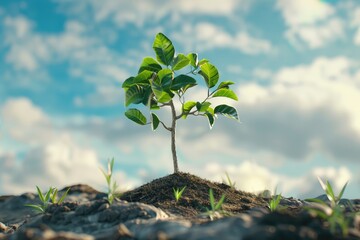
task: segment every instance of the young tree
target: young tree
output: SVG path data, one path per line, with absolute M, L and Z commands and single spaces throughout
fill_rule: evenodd
M 136 75 L 125 80 L 122 86 L 125 92 L 125 103 L 126 107 L 132 104 L 142 104 L 150 108 L 150 123 L 139 109 L 131 108 L 125 112 L 125 116 L 136 123 L 142 125 L 151 124 L 153 130 L 157 129 L 160 124 L 171 133 L 171 147 L 174 170 L 175 174 L 179 171 L 176 150 L 175 138 L 176 132 L 176 121 L 182 118 L 185 119 L 190 115 L 207 117 L 211 129 L 215 121 L 215 117 L 219 114 L 239 121 L 237 112 L 234 107 L 223 104 L 217 106 L 213 108 L 208 100 L 218 97 L 226 97 L 234 100 L 238 100 L 237 96 L 229 87 L 235 82 L 229 81 L 220 82 L 218 86 L 219 74 L 217 68 L 206 59 L 198 60 L 198 55 L 190 52 L 187 56 L 181 53 L 175 54 L 175 49 L 171 41 L 163 33 L 158 33 L 153 43 L 153 48 L 156 55 L 156 59 L 149 57 L 144 58 Z M 194 77 L 198 75 L 203 78 L 208 89 L 207 94 L 203 101 L 185 101 L 184 96 L 187 90 L 197 85 L 197 81 Z M 167 126 L 153 111 L 168 106 L 171 110 L 171 125 Z M 174 103 L 174 96 L 177 96 L 181 105 L 180 113 L 177 114 Z M 190 72 L 177 74 L 177 72 L 187 66 L 190 66 Z

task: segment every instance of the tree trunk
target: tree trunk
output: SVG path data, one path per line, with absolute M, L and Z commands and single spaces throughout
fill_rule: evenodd
M 176 150 L 175 140 L 176 136 L 176 113 L 173 101 L 170 101 L 171 110 L 172 114 L 172 118 L 171 133 L 171 147 L 173 162 L 174 169 L 174 173 L 178 173 L 179 172 L 178 165 Z

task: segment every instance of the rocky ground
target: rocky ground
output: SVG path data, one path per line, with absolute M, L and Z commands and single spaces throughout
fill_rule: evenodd
M 186 173 L 179 173 L 160 178 L 122 195 L 121 199 L 110 205 L 106 199 L 106 194 L 97 191 L 86 185 L 78 185 L 72 186 L 68 196 L 63 204 L 50 206 L 45 214 L 37 213 L 32 209 L 23 205 L 39 203 L 36 195 L 32 193 L 26 193 L 19 196 L 0 196 L 0 239 L 40 239 L 55 240 L 66 239 L 70 240 L 85 239 L 200 239 L 208 240 L 217 239 L 255 240 L 260 239 L 305 239 L 322 239 L 326 240 L 339 239 L 360 239 L 360 215 L 355 215 L 354 212 L 360 212 L 360 199 L 352 199 L 353 208 L 347 209 L 346 213 L 349 229 L 347 237 L 342 236 L 340 229 L 330 230 L 328 222 L 318 219 L 303 208 L 309 207 L 310 203 L 292 198 L 284 198 L 281 202 L 281 207 L 279 211 L 271 213 L 267 206 L 269 199 L 233 189 L 225 184 L 211 182 Z M 225 193 L 226 198 L 223 208 L 223 212 L 214 214 L 210 218 L 206 208 L 210 208 L 209 193 L 209 188 L 213 189 L 216 201 Z M 176 202 L 173 195 L 173 188 L 179 188 L 187 186 L 180 201 Z

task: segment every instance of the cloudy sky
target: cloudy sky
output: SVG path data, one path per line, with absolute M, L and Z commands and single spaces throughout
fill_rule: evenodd
M 136 74 L 143 57 L 154 56 L 152 45 L 155 34 L 161 31 L 172 40 L 178 52 L 198 52 L 201 58 L 207 58 L 219 68 L 221 80 L 231 80 L 235 82 L 234 88 L 239 97 L 239 102 L 228 102 L 237 108 L 242 123 L 219 117 L 210 132 L 206 119 L 194 117 L 178 121 L 177 142 L 180 170 L 213 180 L 220 181 L 228 173 L 239 189 L 254 192 L 277 187 L 284 195 L 303 198 L 323 194 L 317 178 L 329 179 L 337 190 L 349 181 L 346 197 L 360 198 L 360 4 L 358 0 L 180 0 L 135 0 L 85 0 L 81 1 L 61 0 L 0 0 L 0 194 L 17 194 L 27 191 L 34 191 L 36 185 L 46 188 L 50 185 L 60 188 L 68 184 L 85 183 L 104 191 L 105 182 L 98 167 L 105 167 L 108 158 L 115 157 L 115 178 L 123 190 L 131 188 L 173 172 L 169 133 L 163 129 L 153 132 L 149 126 L 139 126 L 124 118 L 124 95 L 121 85 L 126 78 Z M 189 97 L 199 101 L 206 90 L 200 83 L 196 91 L 189 92 Z

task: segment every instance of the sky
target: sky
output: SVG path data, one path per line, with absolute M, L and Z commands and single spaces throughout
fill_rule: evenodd
M 255 192 L 276 189 L 285 196 L 302 198 L 315 197 L 323 193 L 317 177 L 330 181 L 337 192 L 349 180 L 345 198 L 360 198 L 360 57 L 360 2 L 356 0 L 183 0 L 101 0 L 72 1 L 68 0 L 0 0 L 0 195 L 34 192 L 36 185 L 45 188 L 52 186 L 60 188 L 72 184 L 83 183 L 105 192 L 106 182 L 99 168 L 105 168 L 108 159 L 115 157 L 114 178 L 124 191 L 173 172 L 169 132 L 162 129 L 153 132 L 150 126 L 140 126 L 126 119 L 122 81 L 136 74 L 142 59 L 148 56 L 155 57 L 152 46 L 155 35 L 160 31 L 172 40 L 177 53 L 197 52 L 200 58 L 207 58 L 219 69 L 221 81 L 230 80 L 236 82 L 233 88 L 239 97 L 238 101 L 221 99 L 214 103 L 226 102 L 238 110 L 241 123 L 219 116 L 211 131 L 205 118 L 193 117 L 178 121 L 176 138 L 180 171 L 188 172 L 213 181 L 221 181 L 228 174 L 240 190 Z M 204 84 L 200 84 L 189 93 L 188 99 L 199 100 L 207 93 Z M 166 109 L 158 113 L 165 118 L 170 114 Z

